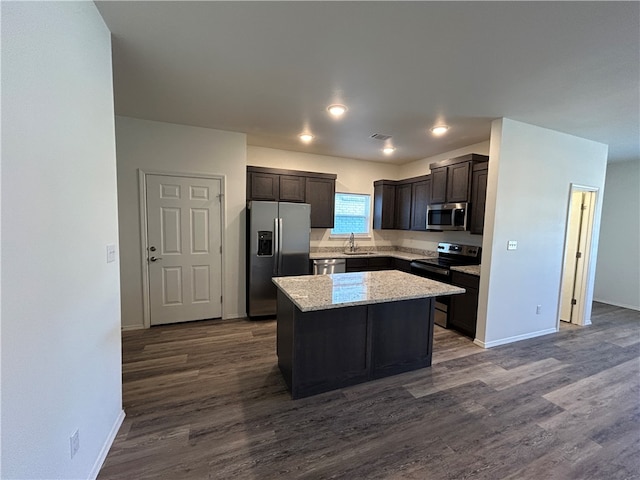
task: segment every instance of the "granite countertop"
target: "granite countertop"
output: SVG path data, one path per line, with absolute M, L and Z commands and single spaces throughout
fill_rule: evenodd
M 452 266 L 451 269 L 452 270 L 471 275 L 477 276 L 479 277 L 481 273 L 481 266 L 479 265 L 471 265 L 467 266 Z
M 309 256 L 310 260 L 321 259 L 348 258 L 359 258 L 382 257 L 391 257 L 411 261 L 418 259 L 437 257 L 437 253 L 417 253 L 394 250 L 369 251 L 363 250 L 355 253 L 345 253 L 344 251 L 322 252 L 312 252 Z
M 465 289 L 395 270 L 344 273 L 325 275 L 311 275 L 287 277 L 277 277 L 272 279 L 278 288 L 303 312 L 321 310 L 351 306 L 398 301 L 464 293 Z

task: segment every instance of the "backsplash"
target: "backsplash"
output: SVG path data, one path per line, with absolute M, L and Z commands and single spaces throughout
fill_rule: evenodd
M 450 242 L 476 246 L 482 246 L 482 236 L 463 232 L 452 231 L 448 232 L 426 232 L 391 230 L 374 230 L 370 238 L 355 238 L 356 244 L 359 250 L 366 251 L 376 250 L 381 251 L 398 249 L 404 251 L 418 253 L 436 251 L 439 242 Z M 330 229 L 311 229 L 310 242 L 311 252 L 333 252 L 344 251 L 348 246 L 348 239 L 337 238 L 330 238 Z

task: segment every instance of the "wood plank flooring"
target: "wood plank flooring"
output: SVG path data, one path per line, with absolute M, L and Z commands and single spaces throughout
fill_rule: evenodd
M 275 352 L 275 321 L 206 321 L 123 333 L 123 399 L 126 418 L 100 473 L 98 479 L 444 479 L 640 479 L 640 312 L 594 303 L 592 326 L 582 328 L 564 324 L 559 333 L 485 350 L 453 332 L 436 327 L 432 367 L 292 402 L 279 372 Z

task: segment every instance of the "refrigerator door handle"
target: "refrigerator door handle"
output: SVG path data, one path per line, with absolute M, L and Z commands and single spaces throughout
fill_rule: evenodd
M 283 261 L 282 248 L 283 226 L 283 219 L 278 217 L 278 260 L 277 258 L 278 264 L 278 275 L 282 275 L 282 271 L 283 269 L 282 265 Z
M 280 244 L 279 225 L 278 218 L 274 218 L 274 243 L 273 272 L 273 276 L 278 276 L 279 270 L 279 266 Z

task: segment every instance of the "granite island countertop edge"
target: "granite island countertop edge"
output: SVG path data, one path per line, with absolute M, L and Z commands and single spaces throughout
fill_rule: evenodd
M 384 271 L 343 273 L 326 275 L 308 275 L 292 277 L 276 277 L 272 279 L 277 288 L 302 312 L 318 311 L 355 306 L 393 302 L 465 293 L 464 288 L 416 276 L 395 270 Z M 360 284 L 358 280 L 359 275 L 374 288 L 370 293 L 368 288 L 366 298 L 348 299 L 349 289 L 357 289 Z M 384 288 L 384 292 L 376 291 L 376 286 L 378 289 Z M 343 293 L 347 299 L 340 299 Z M 307 294 L 302 296 L 301 289 Z M 384 286 L 380 282 L 384 281 Z M 339 284 L 344 281 L 343 285 Z

